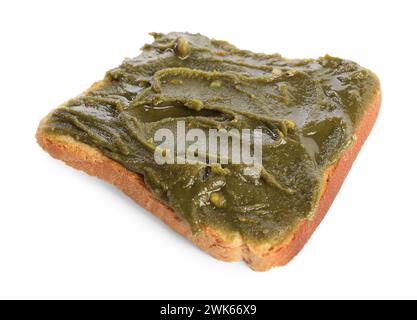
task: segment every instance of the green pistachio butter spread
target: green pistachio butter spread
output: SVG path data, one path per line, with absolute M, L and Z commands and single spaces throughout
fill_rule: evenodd
M 126 60 L 118 67 L 107 72 L 104 81 L 85 94 L 71 100 L 51 114 L 44 127 L 47 132 L 67 135 L 96 148 L 128 169 L 143 176 L 147 186 L 154 194 L 188 222 L 195 233 L 205 226 L 212 226 L 231 233 L 238 233 L 248 241 L 259 241 L 283 237 L 303 219 L 311 217 L 318 202 L 326 168 L 333 163 L 354 138 L 353 132 L 366 107 L 379 88 L 378 79 L 368 70 L 353 62 L 328 56 L 317 59 L 286 59 L 277 54 L 261 54 L 239 49 L 224 41 L 213 40 L 199 34 L 177 33 L 162 34 L 153 33 L 154 43 L 145 45 L 140 56 Z M 262 171 L 252 176 L 244 173 L 245 164 L 157 164 L 154 159 L 154 151 L 157 145 L 153 140 L 154 134 L 159 128 L 169 128 L 175 132 L 178 120 L 183 120 L 188 128 L 213 129 L 262 129 Z

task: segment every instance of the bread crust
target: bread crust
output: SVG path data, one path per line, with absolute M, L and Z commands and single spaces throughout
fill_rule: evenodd
M 325 174 L 325 178 L 320 199 L 315 214 L 309 219 L 303 219 L 288 237 L 278 243 L 271 243 L 253 244 L 245 242 L 238 233 L 225 232 L 209 227 L 204 227 L 202 231 L 197 234 L 193 234 L 187 221 L 180 217 L 170 208 L 157 199 L 146 186 L 141 176 L 127 169 L 117 162 L 107 157 L 97 149 L 67 136 L 48 133 L 43 130 L 43 124 L 48 117 L 41 121 L 36 134 L 39 145 L 53 157 L 63 161 L 67 164 L 90 175 L 95 176 L 116 186 L 141 206 L 158 217 L 178 233 L 190 240 L 203 250 L 218 259 L 225 261 L 244 261 L 255 271 L 265 271 L 275 266 L 281 266 L 287 264 L 303 247 L 322 220 L 330 207 L 363 144 L 368 136 L 376 120 L 381 105 L 381 95 L 379 90 L 367 108 L 355 131 L 356 141 L 343 151 L 338 161 L 328 168 Z M 100 83 L 96 83 L 90 89 L 98 87 Z

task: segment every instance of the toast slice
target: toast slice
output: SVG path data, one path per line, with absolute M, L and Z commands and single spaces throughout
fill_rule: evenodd
M 286 233 L 285 237 L 261 241 L 251 241 L 238 232 L 233 232 L 207 224 L 201 225 L 199 231 L 195 232 L 190 223 L 182 214 L 173 210 L 167 202 L 162 200 L 145 182 L 143 176 L 131 170 L 116 158 L 112 158 L 101 149 L 92 143 L 87 143 L 70 134 L 48 130 L 48 123 L 54 114 L 55 110 L 42 120 L 37 130 L 36 137 L 39 145 L 53 157 L 60 160 L 73 167 L 104 180 L 116 186 L 141 206 L 155 215 L 177 232 L 190 240 L 203 250 L 218 259 L 225 261 L 245 261 L 253 270 L 264 271 L 276 266 L 282 266 L 289 262 L 303 247 L 324 217 L 332 203 L 362 146 L 370 132 L 376 120 L 381 102 L 381 95 L 378 82 L 371 92 L 367 92 L 366 104 L 362 106 L 362 111 L 358 115 L 352 128 L 352 135 L 356 138 L 341 149 L 337 156 L 321 173 L 322 183 L 314 209 L 310 215 L 297 220 L 290 232 Z M 177 41 L 174 51 L 182 59 L 188 54 L 186 44 Z M 83 97 L 106 86 L 108 79 L 96 83 L 79 97 Z M 215 42 L 228 54 L 236 49 L 223 42 Z M 181 40 L 190 35 L 181 34 Z M 178 34 L 169 35 L 178 38 Z M 159 33 L 155 37 L 163 37 Z M 166 38 L 162 44 L 167 44 Z

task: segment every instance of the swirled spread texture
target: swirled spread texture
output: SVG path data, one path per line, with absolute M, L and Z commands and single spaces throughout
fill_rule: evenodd
M 301 219 L 308 218 L 314 213 L 323 184 L 324 172 L 354 140 L 353 132 L 366 107 L 378 89 L 378 80 L 370 71 L 353 62 L 328 56 L 315 59 L 286 59 L 277 54 L 262 54 L 239 49 L 224 41 L 213 40 L 199 34 L 179 33 L 160 34 L 153 32 L 154 42 L 144 46 L 139 56 L 126 60 L 118 67 L 107 72 L 103 81 L 84 94 L 69 101 L 52 113 L 44 126 L 49 133 L 67 135 L 96 148 L 128 169 L 143 176 L 147 186 L 155 195 L 189 223 L 194 233 L 204 226 L 211 226 L 229 232 L 236 232 L 249 242 L 282 237 L 295 228 Z M 198 128 L 207 132 L 211 129 L 262 129 L 262 166 L 251 172 L 250 165 L 229 163 L 219 165 L 202 161 L 192 164 L 157 164 L 154 159 L 154 151 L 158 144 L 154 140 L 155 131 L 164 127 L 175 133 L 180 120 L 184 122 L 187 129 Z

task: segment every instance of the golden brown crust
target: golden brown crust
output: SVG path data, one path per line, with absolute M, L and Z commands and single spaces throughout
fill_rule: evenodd
M 116 186 L 141 206 L 155 215 L 177 232 L 193 242 L 202 249 L 216 258 L 225 261 L 238 261 L 243 260 L 253 269 L 257 271 L 264 271 L 276 266 L 285 265 L 301 250 L 323 218 L 331 205 L 363 144 L 370 132 L 377 117 L 381 102 L 381 97 L 379 92 L 367 109 L 355 132 L 357 139 L 348 149 L 343 152 L 339 160 L 327 170 L 327 177 L 318 206 L 317 211 L 311 219 L 302 220 L 293 233 L 286 239 L 277 243 L 269 243 L 255 245 L 244 242 L 238 233 L 231 234 L 207 227 L 197 234 L 193 235 L 188 223 L 168 207 L 157 199 L 145 185 L 141 176 L 128 170 L 116 161 L 110 159 L 94 148 L 75 140 L 71 137 L 46 133 L 42 128 L 42 121 L 36 135 L 38 142 L 45 151 L 55 158 L 62 160 L 68 165 L 104 180 Z M 94 87 L 100 86 L 97 82 Z

